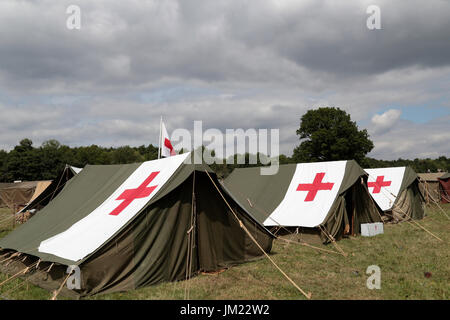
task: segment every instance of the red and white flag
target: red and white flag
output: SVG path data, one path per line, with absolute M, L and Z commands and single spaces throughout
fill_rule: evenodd
M 163 122 L 161 120 L 161 140 L 160 144 L 161 148 L 161 157 L 168 157 L 176 155 L 178 155 L 173 147 L 168 134 L 165 126 Z

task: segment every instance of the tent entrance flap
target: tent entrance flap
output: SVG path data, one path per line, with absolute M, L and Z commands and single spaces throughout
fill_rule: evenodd
M 354 233 L 354 193 L 351 189 L 350 192 L 346 192 L 345 197 L 344 196 L 346 205 L 345 210 L 346 208 L 345 221 L 344 230 L 343 234 L 346 235 L 353 235 Z

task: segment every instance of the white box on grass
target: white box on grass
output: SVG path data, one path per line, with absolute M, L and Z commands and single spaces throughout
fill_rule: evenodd
M 364 236 L 373 236 L 384 233 L 383 224 L 384 223 L 378 222 L 376 223 L 371 223 L 361 224 L 361 235 Z

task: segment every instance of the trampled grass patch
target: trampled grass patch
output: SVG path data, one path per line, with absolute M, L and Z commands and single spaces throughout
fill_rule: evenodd
M 384 234 L 373 237 L 352 237 L 339 241 L 338 245 L 347 253 L 347 257 L 337 254 L 325 253 L 297 244 L 275 241 L 271 255 L 275 262 L 304 290 L 312 293 L 312 299 L 450 299 L 450 293 L 450 220 L 436 207 L 430 207 L 426 209 L 427 215 L 419 224 L 443 240 L 439 241 L 414 223 L 405 222 L 394 225 L 385 225 Z M 187 296 L 191 299 L 306 299 L 274 267 L 267 259 L 262 259 L 234 267 L 218 274 L 201 274 L 189 280 L 172 283 L 166 283 L 130 291 L 96 296 L 88 299 L 183 299 Z M 18 299 L 50 299 L 51 293 L 27 283 L 14 290 L 14 288 L 25 281 L 17 279 L 0 288 L 1 298 Z M 381 289 L 368 289 L 366 285 L 369 275 L 365 272 L 370 265 L 378 265 L 381 270 Z M 332 245 L 317 245 L 328 250 L 335 250 Z M 442 205 L 445 211 L 450 215 L 450 205 Z M 0 274 L 0 282 L 7 278 L 4 274 Z

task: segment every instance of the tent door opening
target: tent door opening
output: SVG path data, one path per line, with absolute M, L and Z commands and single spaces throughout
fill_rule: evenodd
M 346 193 L 345 197 L 346 219 L 344 219 L 344 235 L 355 235 L 355 230 L 354 226 L 355 222 L 355 212 L 356 208 L 355 203 L 355 186 L 352 186 Z

